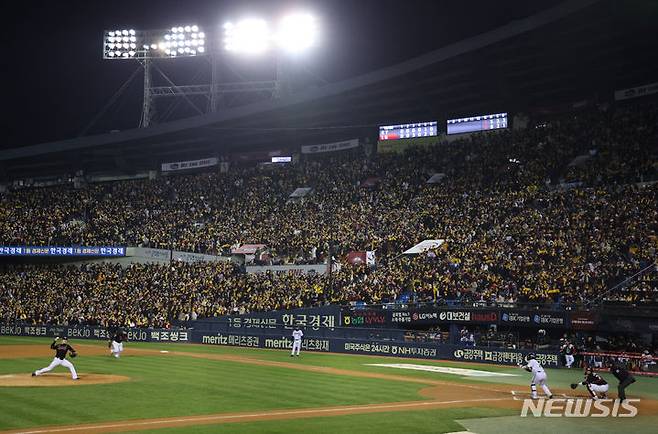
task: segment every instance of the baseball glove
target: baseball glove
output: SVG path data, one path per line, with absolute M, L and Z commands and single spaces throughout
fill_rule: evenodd
M 576 389 L 578 385 L 577 383 L 571 383 L 570 385 L 571 389 Z
M 77 352 L 71 352 L 70 355 L 71 358 L 73 358 L 77 357 Z

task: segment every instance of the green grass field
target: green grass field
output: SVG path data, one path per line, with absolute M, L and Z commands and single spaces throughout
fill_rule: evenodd
M 172 418 L 239 413 L 269 417 L 276 412 L 291 414 L 303 409 L 316 409 L 389 404 L 383 412 L 317 416 L 298 418 L 282 417 L 278 420 L 265 420 L 223 423 L 185 421 L 185 426 L 158 428 L 158 424 L 139 426 L 140 432 L 176 433 L 180 432 L 221 433 L 279 432 L 284 433 L 335 433 L 350 432 L 373 433 L 437 433 L 467 431 L 479 433 L 554 432 L 579 430 L 585 432 L 619 432 L 631 428 L 633 432 L 654 432 L 658 417 L 645 415 L 625 420 L 609 418 L 603 420 L 587 419 L 519 418 L 519 409 L 477 401 L 477 390 L 506 386 L 521 391 L 528 390 L 529 375 L 517 368 L 461 363 L 424 361 L 380 357 L 309 353 L 293 359 L 284 351 L 178 344 L 147 344 L 127 343 L 125 356 L 118 360 L 105 355 L 82 355 L 74 360 L 78 372 L 129 376 L 130 381 L 112 384 L 80 385 L 73 387 L 0 387 L 0 430 L 24 430 L 37 432 L 45 426 L 87 424 L 110 425 L 115 422 L 141 419 Z M 438 399 L 419 394 L 433 382 L 452 382 L 457 389 L 463 384 L 476 390 L 467 403 L 456 408 L 404 408 L 405 402 L 428 402 Z M 27 373 L 48 364 L 49 357 L 1 358 L 8 345 L 49 345 L 50 339 L 2 337 L 0 341 L 0 375 Z M 513 374 L 509 377 L 463 377 L 459 375 L 368 366 L 374 363 L 408 363 L 472 369 Z M 642 378 L 628 390 L 629 397 L 658 400 L 658 379 Z M 549 370 L 549 383 L 552 388 L 564 389 L 582 377 L 580 370 Z M 241 357 L 254 362 L 205 358 L 210 357 Z M 378 374 L 402 378 L 365 378 L 362 375 Z M 82 344 L 104 346 L 103 342 L 73 341 Z M 494 402 L 511 401 L 511 396 L 502 395 Z M 450 385 L 443 384 L 437 388 L 450 393 Z M 130 350 L 154 350 L 136 354 Z M 161 349 L 177 354 L 159 354 Z M 60 366 L 55 372 L 68 372 Z M 608 377 L 613 386 L 617 382 Z

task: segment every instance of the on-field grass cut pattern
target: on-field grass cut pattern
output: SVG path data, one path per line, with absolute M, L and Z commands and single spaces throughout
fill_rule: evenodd
M 483 384 L 463 383 L 415 376 L 390 374 L 378 372 L 344 369 L 332 367 L 303 364 L 285 361 L 259 359 L 255 357 L 231 354 L 173 351 L 163 353 L 156 349 L 130 348 L 130 357 L 142 355 L 166 358 L 175 357 L 198 358 L 261 366 L 275 367 L 341 376 L 384 379 L 390 381 L 420 384 L 426 386 L 417 393 L 424 399 L 366 404 L 338 405 L 310 408 L 274 409 L 141 419 L 132 419 L 57 426 L 40 426 L 7 431 L 3 433 L 15 433 L 46 434 L 62 432 L 70 433 L 75 432 L 94 433 L 136 431 L 181 427 L 275 420 L 289 420 L 386 412 L 416 411 L 447 408 L 462 408 L 483 407 L 513 410 L 520 410 L 521 402 L 517 399 L 529 393 L 513 390 L 519 387 L 507 384 Z M 651 400 L 643 400 L 642 407 L 646 414 L 658 414 L 658 403 Z M 80 345 L 81 350 L 85 349 L 86 354 L 107 354 L 101 346 Z M 568 391 L 555 390 L 556 396 L 567 397 Z M 37 349 L 33 346 L 26 346 L 25 351 Z
M 475 399 L 440 401 L 430 401 L 398 402 L 386 404 L 374 404 L 291 410 L 274 410 L 258 412 L 248 412 L 233 414 L 218 414 L 212 415 L 119 421 L 107 423 L 85 424 L 66 426 L 56 426 L 40 428 L 2 431 L 3 434 L 45 434 L 68 433 L 101 433 L 146 430 L 165 428 L 244 422 L 250 422 L 270 420 L 281 420 L 322 417 L 397 411 L 408 411 L 425 410 L 438 408 L 465 407 L 476 404 L 485 404 L 489 405 L 504 402 L 509 402 L 509 398 L 490 398 L 488 399 Z

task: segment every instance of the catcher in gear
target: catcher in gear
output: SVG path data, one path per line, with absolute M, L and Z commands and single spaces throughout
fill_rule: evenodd
M 579 383 L 573 383 L 569 386 L 573 389 L 576 389 L 580 385 L 585 386 L 593 400 L 602 399 L 607 399 L 607 394 L 609 386 L 606 380 L 596 373 L 594 371 L 592 367 L 586 367 L 584 374 L 584 380 Z
M 56 354 L 52 362 L 46 367 L 33 372 L 31 376 L 38 376 L 50 371 L 57 366 L 61 365 L 69 369 L 73 380 L 78 380 L 78 376 L 72 363 L 65 359 L 68 352 L 71 358 L 78 356 L 74 348 L 69 345 L 67 337 L 62 337 L 64 338 L 57 337 L 50 346 L 51 349 L 55 350 Z

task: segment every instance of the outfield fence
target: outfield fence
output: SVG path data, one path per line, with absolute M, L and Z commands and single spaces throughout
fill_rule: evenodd
M 302 349 L 308 351 L 415 358 L 513 365 L 521 363 L 530 350 L 496 348 L 484 348 L 436 343 L 408 342 L 343 336 L 339 337 L 305 336 L 302 343 Z M 288 330 L 283 333 L 260 333 L 256 330 L 238 330 L 229 332 L 201 330 L 191 328 L 165 329 L 122 328 L 128 335 L 128 343 L 133 342 L 196 343 L 209 345 L 290 350 L 293 342 Z M 29 325 L 28 324 L 0 324 L 0 335 L 13 336 L 48 337 L 67 336 L 71 339 L 87 339 L 106 340 L 110 339 L 114 330 L 102 327 L 88 326 Z M 538 358 L 546 367 L 560 367 L 558 352 L 541 351 L 536 353 Z

